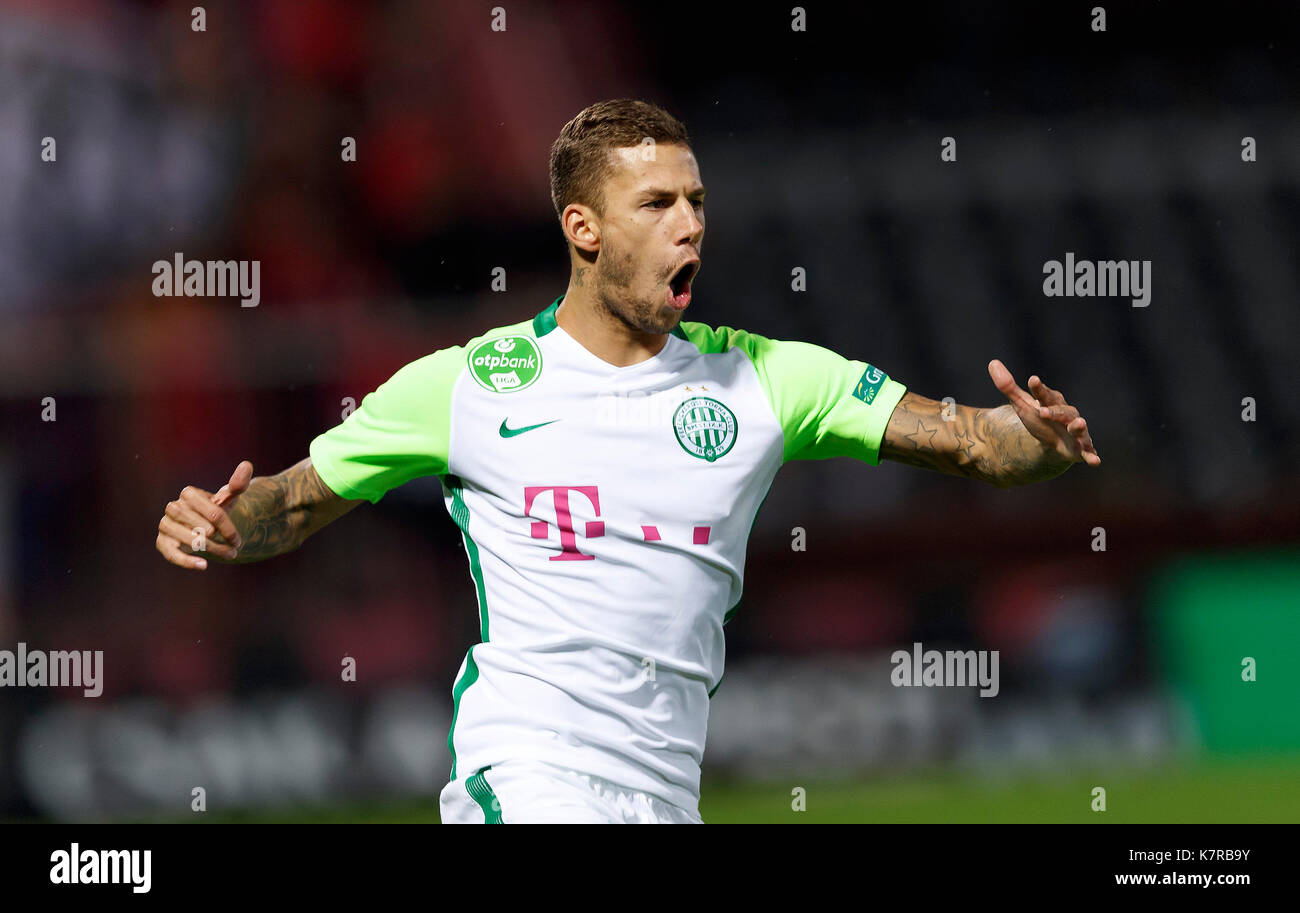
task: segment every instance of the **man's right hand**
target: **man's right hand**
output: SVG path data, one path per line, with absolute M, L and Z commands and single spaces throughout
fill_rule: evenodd
M 234 560 L 242 543 L 239 534 L 227 511 L 247 488 L 253 476 L 253 466 L 248 460 L 238 465 L 227 483 L 213 495 L 192 485 L 183 489 L 177 500 L 168 503 L 159 524 L 156 547 L 168 561 L 180 567 L 201 570 L 207 568 L 207 561 L 197 553 L 206 553 L 219 558 Z

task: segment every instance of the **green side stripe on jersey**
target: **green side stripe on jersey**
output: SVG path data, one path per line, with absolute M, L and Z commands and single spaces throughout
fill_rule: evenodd
M 487 770 L 491 770 L 490 765 L 466 780 L 466 788 L 471 797 L 476 801 L 484 813 L 486 824 L 502 824 L 500 802 L 484 776 Z
M 448 475 L 445 480 L 452 494 L 452 506 L 450 512 L 452 519 L 461 530 L 469 558 L 471 574 L 475 583 L 480 615 L 480 632 L 482 642 L 489 642 L 488 608 L 479 552 L 477 546 L 469 532 L 469 510 L 463 498 L 463 482 L 458 476 Z M 451 779 L 455 780 L 456 756 L 454 745 L 454 732 L 461 698 L 466 689 L 477 680 L 479 674 L 472 647 L 467 653 L 464 673 L 453 687 L 453 717 L 448 736 L 448 747 L 453 759 Z
M 450 779 L 454 780 L 456 775 L 456 754 L 454 746 L 454 730 L 458 715 L 460 700 L 466 689 L 477 680 L 479 673 L 478 667 L 473 657 L 473 646 L 471 646 L 466 656 L 464 672 L 453 688 L 453 717 L 447 740 L 447 744 L 453 760 Z
M 469 510 L 463 499 L 463 482 L 459 477 L 450 475 L 446 477 L 452 494 L 453 501 L 450 516 L 462 532 L 470 562 L 471 574 L 475 582 L 480 614 L 481 640 L 486 643 L 489 639 L 488 610 L 483 576 L 478 548 L 468 530 L 469 518 Z
M 562 295 L 545 309 L 536 315 L 533 322 L 534 336 L 542 337 L 557 327 L 556 312 L 564 296 Z M 671 335 L 684 339 L 689 339 L 680 324 L 672 331 Z
M 720 686 L 722 682 L 725 677 L 725 671 L 724 674 L 720 677 L 718 682 L 715 686 L 713 690 L 709 691 L 707 696 L 710 700 L 716 692 Z

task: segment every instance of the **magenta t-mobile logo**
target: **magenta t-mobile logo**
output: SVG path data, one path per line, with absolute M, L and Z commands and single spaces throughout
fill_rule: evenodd
M 570 505 L 570 492 L 577 492 L 586 497 L 592 506 L 595 516 L 600 517 L 601 513 L 597 485 L 584 486 L 526 486 L 524 513 L 528 517 L 538 495 L 548 491 L 554 492 L 554 503 L 557 526 L 560 532 L 561 553 L 550 557 L 551 561 L 576 560 L 594 560 L 595 556 L 581 552 L 577 546 L 578 533 L 574 526 Z M 710 544 L 711 526 L 695 526 L 691 529 L 693 546 L 706 546 Z M 604 536 L 606 531 L 604 519 L 585 522 L 584 537 L 591 539 Z M 534 518 L 531 527 L 531 538 L 536 539 L 550 539 L 550 522 Z M 663 538 L 657 525 L 641 524 L 643 542 L 662 542 Z
M 595 556 L 580 552 L 576 546 L 577 534 L 573 526 L 569 503 L 570 492 L 578 492 L 589 500 L 596 516 L 600 517 L 599 495 L 596 485 L 586 486 L 526 486 L 524 514 L 528 515 L 537 496 L 544 492 L 553 491 L 557 525 L 560 531 L 561 553 L 550 558 L 550 560 L 594 560 Z M 588 539 L 603 536 L 605 531 L 605 521 L 598 520 L 585 523 L 585 535 Z M 531 529 L 532 539 L 549 539 L 549 523 L 543 520 L 534 520 Z

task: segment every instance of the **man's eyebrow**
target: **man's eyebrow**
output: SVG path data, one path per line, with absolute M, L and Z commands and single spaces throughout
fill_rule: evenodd
M 667 196 L 675 196 L 677 191 L 665 188 L 651 188 L 643 189 L 640 193 L 640 195 L 647 198 L 655 198 Z M 688 196 L 697 197 L 704 197 L 706 193 L 706 189 L 702 184 L 688 193 Z

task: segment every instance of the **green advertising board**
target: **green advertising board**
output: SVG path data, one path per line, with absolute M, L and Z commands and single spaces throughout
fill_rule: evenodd
M 1223 755 L 1300 752 L 1300 549 L 1272 549 L 1237 552 L 1215 552 L 1181 558 L 1163 567 L 1152 580 L 1148 599 L 1156 653 L 1165 681 L 1190 709 L 1205 750 Z

